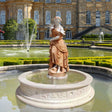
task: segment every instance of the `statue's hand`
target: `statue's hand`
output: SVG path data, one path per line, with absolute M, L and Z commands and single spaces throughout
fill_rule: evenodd
M 55 36 L 57 37 L 51 37 L 53 38 L 49 40 L 51 41 L 54 41 L 59 39 L 61 37 L 59 36 Z

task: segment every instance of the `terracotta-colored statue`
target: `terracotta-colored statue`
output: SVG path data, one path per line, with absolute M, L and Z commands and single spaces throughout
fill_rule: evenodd
M 54 19 L 54 23 L 50 28 L 50 38 L 51 36 L 50 43 L 50 56 L 49 71 L 49 75 L 57 77 L 61 77 L 66 75 L 66 71 L 67 72 L 69 71 L 68 60 L 68 52 L 66 44 L 64 42 L 63 37 L 65 34 L 65 32 L 63 28 L 60 24 L 60 22 L 63 20 L 59 17 L 57 15 Z

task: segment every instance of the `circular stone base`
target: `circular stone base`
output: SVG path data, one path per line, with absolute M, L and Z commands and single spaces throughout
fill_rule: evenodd
M 78 98 L 70 99 L 69 101 L 69 99 L 66 101 L 67 100 L 63 101 L 59 100 L 61 101 L 44 102 L 44 98 L 43 101 L 39 100 L 41 101 L 34 99 L 36 98 L 32 98 L 28 97 L 21 93 L 20 88 L 17 89 L 16 94 L 17 98 L 23 102 L 30 105 L 41 108 L 52 109 L 61 109 L 75 107 L 80 106 L 92 100 L 94 96 L 95 93 L 93 88 L 91 86 L 89 93 L 88 94 L 84 96 L 79 98 L 78 96 Z
M 16 95 L 18 99 L 27 104 L 37 107 L 51 109 L 60 109 L 73 107 L 82 105 L 88 102 L 93 98 L 95 93 L 93 87 L 92 89 L 91 85 L 90 85 L 93 79 L 89 74 L 76 70 L 69 70 L 75 73 L 73 74 L 78 73 L 82 75 L 86 77 L 85 78 L 83 81 L 77 83 L 69 84 L 47 84 L 35 83 L 31 81 L 30 81 L 26 78 L 33 73 L 41 71 L 39 70 L 34 70 L 36 71 L 32 71 L 26 72 L 24 73 L 19 76 L 20 85 L 16 92 Z M 44 69 L 40 70 L 42 71 L 46 70 Z

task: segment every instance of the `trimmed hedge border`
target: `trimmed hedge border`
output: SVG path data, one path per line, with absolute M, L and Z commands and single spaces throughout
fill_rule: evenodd
M 69 57 L 69 64 L 76 64 L 87 65 L 100 66 L 105 67 L 112 68 L 112 56 L 105 56 L 103 57 Z M 5 66 L 14 65 L 18 65 L 33 64 L 45 64 L 47 63 L 48 65 L 49 61 L 49 58 L 35 58 L 37 57 L 31 58 L 17 57 L 1 57 L 0 60 L 0 66 Z

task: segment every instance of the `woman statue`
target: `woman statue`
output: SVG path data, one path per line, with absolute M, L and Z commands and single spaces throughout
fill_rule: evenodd
M 69 71 L 68 60 L 68 52 L 66 44 L 64 42 L 63 37 L 65 34 L 65 32 L 63 28 L 60 24 L 60 22 L 63 20 L 59 17 L 57 15 L 54 19 L 54 23 L 50 28 L 50 38 L 51 36 L 50 43 L 50 48 L 49 53 L 50 51 L 50 56 L 49 71 L 49 75 L 59 77 L 64 76 L 67 74 L 65 73 Z

